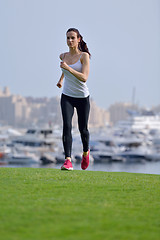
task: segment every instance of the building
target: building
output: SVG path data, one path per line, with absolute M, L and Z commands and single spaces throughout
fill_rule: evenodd
M 24 124 L 28 121 L 30 114 L 30 110 L 28 107 L 28 105 L 25 98 L 21 96 L 15 95 L 11 95 L 10 91 L 8 87 L 5 87 L 3 91 L 0 90 L 0 123 L 2 124 L 6 124 L 10 125 L 17 126 L 22 123 Z
M 129 117 L 128 116 L 127 110 L 132 109 L 132 110 L 134 109 L 135 110 L 139 108 L 137 106 L 132 104 L 133 103 L 128 103 L 118 102 L 120 103 L 115 103 L 110 106 L 109 109 L 110 117 L 110 121 L 113 125 L 119 121 L 121 120 L 125 120 Z
M 24 97 L 17 95 L 12 95 L 8 87 L 5 87 L 4 90 L 0 90 L 0 123 L 6 125 L 10 125 L 16 127 L 24 127 L 37 126 L 47 124 L 51 126 L 62 126 L 62 120 L 60 104 L 60 98 L 58 97 L 49 98 L 45 97 L 44 98 Z M 91 108 L 90 112 L 89 125 L 92 127 L 99 127 L 106 126 L 109 122 L 109 113 L 107 110 L 99 108 L 91 98 L 90 104 L 91 102 Z M 73 119 L 73 127 L 77 125 L 77 115 L 75 112 Z
M 110 115 L 108 111 L 97 106 L 95 102 L 91 99 L 90 104 L 91 102 L 91 108 L 89 120 L 89 125 L 93 127 L 102 127 L 110 124 Z

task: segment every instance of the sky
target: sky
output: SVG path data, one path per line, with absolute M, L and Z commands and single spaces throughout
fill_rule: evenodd
M 106 109 L 112 104 L 116 102 L 132 102 L 148 108 L 160 104 L 160 0 L 98 0 L 100 1 L 84 0 L 79 1 L 71 0 L 63 0 L 59 1 L 49 0 L 0 0 L 0 88 L 2 89 L 7 85 L 10 89 L 11 93 L 24 96 L 43 97 L 51 97 L 60 96 L 62 89 L 58 89 L 56 86 L 61 74 L 59 54 L 68 51 L 66 40 L 66 32 L 68 28 L 73 27 L 78 28 L 92 55 L 90 63 L 90 72 L 87 84 L 92 98 L 98 106 Z

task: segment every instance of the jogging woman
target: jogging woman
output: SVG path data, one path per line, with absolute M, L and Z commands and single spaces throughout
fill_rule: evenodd
M 83 39 L 78 30 L 74 28 L 69 28 L 66 34 L 67 38 L 67 44 L 69 48 L 69 52 L 63 53 L 60 56 L 61 61 L 60 66 L 62 70 L 62 74 L 57 84 L 59 88 L 63 87 L 61 98 L 61 106 L 63 122 L 63 133 L 62 137 L 65 156 L 65 161 L 61 168 L 63 170 L 73 170 L 71 158 L 72 146 L 72 132 L 71 134 L 72 126 L 72 119 L 74 111 L 74 108 L 76 108 L 78 117 L 78 125 L 81 136 L 83 147 L 83 152 L 81 164 L 81 167 L 84 171 L 89 165 L 89 152 L 90 154 L 89 145 L 89 139 L 88 122 L 90 107 L 89 96 L 89 92 L 86 83 L 89 73 L 89 62 L 90 54 L 86 44 Z M 64 84 L 62 83 L 64 79 Z

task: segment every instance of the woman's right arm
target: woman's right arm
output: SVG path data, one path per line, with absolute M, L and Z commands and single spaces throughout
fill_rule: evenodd
M 57 87 L 61 88 L 63 83 L 64 75 L 64 73 L 62 73 L 60 78 L 57 84 Z
M 64 75 L 64 73 L 62 73 L 60 78 L 57 84 L 57 87 L 61 88 L 63 83 Z M 64 54 L 63 52 L 62 55 L 61 53 L 59 57 L 62 61 L 63 60 Z

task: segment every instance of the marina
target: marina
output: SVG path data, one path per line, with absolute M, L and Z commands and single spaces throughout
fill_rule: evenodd
M 124 171 L 160 174 L 160 120 L 159 116 L 154 116 L 152 112 L 147 112 L 139 117 L 132 115 L 124 124 L 120 123 L 113 127 L 108 126 L 101 128 L 90 128 L 90 165 L 88 170 L 101 171 Z M 60 168 L 64 160 L 63 145 L 62 147 L 61 134 L 62 130 L 46 127 L 41 128 L 39 127 L 29 129 L 21 131 L 5 127 L 1 127 L 0 136 L 0 166 L 13 167 L 37 167 Z M 80 165 L 82 154 L 82 146 L 80 137 L 77 129 L 73 129 L 73 142 L 72 161 L 75 169 L 80 169 Z

